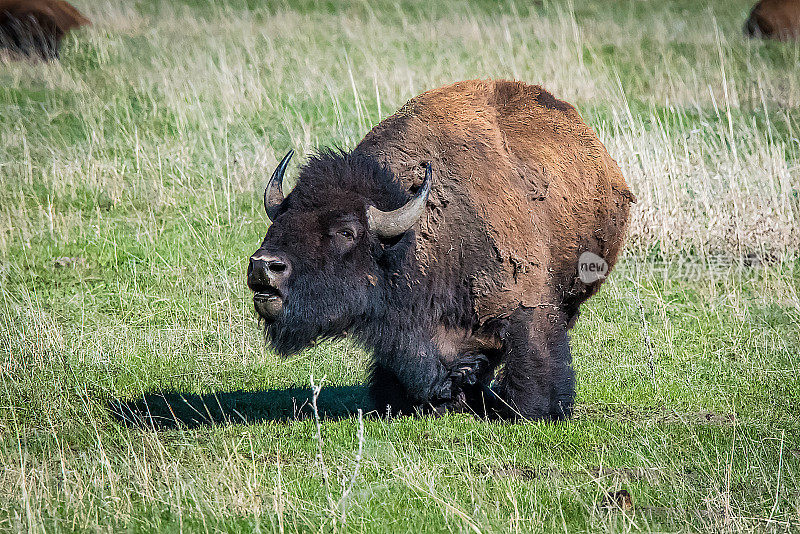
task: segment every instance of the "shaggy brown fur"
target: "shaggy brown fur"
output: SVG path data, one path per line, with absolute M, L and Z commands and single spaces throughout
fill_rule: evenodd
M 36 54 L 44 59 L 58 58 L 60 41 L 67 32 L 83 25 L 89 25 L 90 21 L 68 2 L 61 0 L 0 0 L 0 48 L 5 48 L 28 56 Z
M 419 162 L 431 162 L 437 171 L 429 202 L 430 208 L 418 228 L 417 255 L 427 271 L 464 273 L 467 277 L 474 297 L 475 312 L 482 321 L 501 315 L 509 315 L 520 306 L 533 307 L 548 303 L 563 306 L 573 315 L 579 304 L 598 289 L 600 282 L 586 286 L 577 277 L 578 256 L 587 250 L 603 257 L 612 268 L 623 242 L 632 196 L 615 162 L 572 106 L 557 99 L 540 87 L 505 81 L 466 81 L 425 93 L 415 98 L 368 133 L 356 150 L 370 154 L 387 165 L 410 190 L 421 184 L 423 169 Z M 474 265 L 462 265 L 467 258 Z
M 506 374 L 501 381 L 500 394 L 526 413 L 552 412 L 555 407 L 530 407 L 520 397 L 532 375 L 547 375 L 550 347 L 566 344 L 566 330 L 574 324 L 580 304 L 596 292 L 602 281 L 586 285 L 577 277 L 578 257 L 588 250 L 605 259 L 612 268 L 622 247 L 632 196 L 618 167 L 590 127 L 585 124 L 576 109 L 539 87 L 511 81 L 467 81 L 423 93 L 370 131 L 355 151 L 372 155 L 387 166 L 412 191 L 422 183 L 423 162 L 431 162 L 436 174 L 427 212 L 418 225 L 416 251 L 422 270 L 445 277 L 456 276 L 469 285 L 479 325 L 470 332 L 441 328 L 435 340 L 444 354 L 452 359 L 464 353 L 493 347 L 505 353 Z M 488 336 L 482 326 L 510 318 L 506 333 L 494 331 Z M 513 337 L 521 347 L 508 346 Z M 507 335 L 517 329 L 520 335 Z M 557 349 L 568 352 L 568 345 Z
M 745 33 L 752 37 L 760 37 L 774 39 L 783 41 L 797 39 L 800 35 L 800 0 L 761 0 L 754 6 L 744 27 Z

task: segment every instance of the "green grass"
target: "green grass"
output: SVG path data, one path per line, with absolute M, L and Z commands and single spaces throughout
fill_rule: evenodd
M 793 531 L 800 529 L 800 169 L 800 46 L 746 41 L 740 33 L 749 2 L 454 2 L 230 2 L 76 3 L 95 24 L 67 37 L 60 64 L 0 63 L 0 529 L 14 531 L 366 531 L 370 532 Z M 437 419 L 364 417 L 362 435 L 356 409 L 370 410 L 363 386 L 367 355 L 346 343 L 325 343 L 285 361 L 265 349 L 244 281 L 246 261 L 267 229 L 260 196 L 278 156 L 291 146 L 305 156 L 321 145 L 352 147 L 376 123 L 420 91 L 474 76 L 516 78 L 541 84 L 578 107 L 617 160 L 637 197 L 626 254 L 599 295 L 587 304 L 572 337 L 579 392 L 575 419 L 561 424 L 502 424 L 454 414 Z M 123 421 L 116 413 L 147 415 L 175 415 L 186 424 L 151 427 Z M 319 400 L 321 437 L 308 404 L 310 377 L 325 378 Z M 626 489 L 634 510 L 609 506 L 607 494 Z

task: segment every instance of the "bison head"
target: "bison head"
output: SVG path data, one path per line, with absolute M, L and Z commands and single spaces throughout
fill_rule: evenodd
M 387 169 L 368 156 L 351 153 L 326 152 L 314 157 L 302 168 L 296 187 L 286 198 L 282 191 L 283 176 L 293 151 L 289 151 L 275 170 L 265 191 L 264 206 L 271 225 L 260 247 L 250 258 L 247 280 L 253 294 L 255 309 L 265 323 L 267 338 L 278 352 L 285 355 L 297 352 L 320 338 L 339 336 L 349 329 L 378 316 L 387 299 L 384 293 L 387 278 L 398 271 L 413 241 L 410 230 L 423 212 L 431 186 L 431 169 L 428 164 L 423 184 L 411 199 Z

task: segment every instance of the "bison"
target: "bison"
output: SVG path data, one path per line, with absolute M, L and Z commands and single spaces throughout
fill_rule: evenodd
M 90 21 L 68 2 L 61 0 L 0 0 L 0 47 L 28 56 L 37 56 L 46 60 L 58 58 L 60 41 L 67 32 L 74 28 L 90 24 Z
M 292 151 L 276 167 L 265 191 L 264 204 L 271 223 L 262 244 L 250 258 L 247 279 L 267 340 L 280 355 L 294 354 L 319 339 L 348 335 L 372 354 L 368 385 L 377 409 L 403 413 L 471 410 L 481 415 L 553 420 L 571 416 L 576 388 L 567 333 L 577 320 L 581 304 L 597 291 L 603 279 L 580 276 L 579 257 L 590 252 L 610 270 L 622 248 L 632 196 L 615 161 L 573 107 L 538 86 L 515 81 L 466 81 L 422 93 L 371 130 L 353 151 L 322 150 L 301 167 L 295 188 L 285 197 L 281 185 Z
M 785 41 L 800 38 L 800 0 L 760 0 L 753 8 L 744 26 L 744 33 L 751 37 L 761 37 Z

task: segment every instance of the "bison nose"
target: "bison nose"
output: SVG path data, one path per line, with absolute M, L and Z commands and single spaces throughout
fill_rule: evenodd
M 257 253 L 250 258 L 250 262 L 248 270 L 248 285 L 254 291 L 260 291 L 268 288 L 281 289 L 284 281 L 288 278 L 291 270 L 288 261 L 281 257 L 276 255 L 263 253 Z

